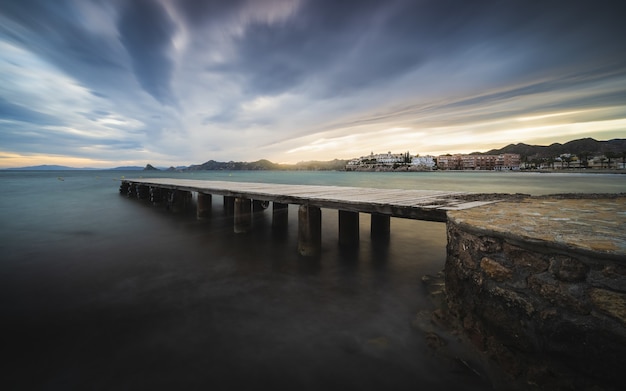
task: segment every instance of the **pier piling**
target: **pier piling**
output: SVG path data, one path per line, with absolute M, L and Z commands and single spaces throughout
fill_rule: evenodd
M 226 215 L 230 215 L 234 214 L 234 209 L 235 197 L 229 196 L 225 196 L 223 197 L 224 207 L 224 211 Z
M 254 200 L 252 202 L 252 208 L 253 212 L 260 212 L 264 210 L 269 206 L 269 202 L 268 201 Z
M 168 209 L 176 213 L 180 212 L 184 210 L 189 206 L 191 202 L 192 196 L 191 192 L 187 191 L 179 190 L 170 190 L 167 196 L 167 209 Z
M 197 218 L 200 219 L 210 217 L 211 213 L 212 203 L 212 195 L 199 192 L 197 194 Z
M 154 205 L 158 205 L 162 203 L 163 201 L 163 195 L 164 191 L 160 187 L 156 187 L 152 186 L 154 187 L 150 187 L 150 202 Z
M 338 216 L 339 222 L 339 245 L 349 247 L 358 246 L 359 242 L 359 212 L 354 212 L 339 210 Z
M 122 181 L 120 185 L 119 191 L 121 195 L 127 196 L 128 194 L 129 189 L 130 185 L 128 182 L 124 181 Z
M 234 233 L 246 233 L 251 229 L 252 225 L 252 211 L 251 213 L 252 200 L 245 198 L 241 198 L 237 197 L 234 201 Z
M 300 205 L 298 213 L 298 251 L 301 256 L 316 256 L 320 254 L 321 250 L 321 208 L 304 205 Z
M 149 186 L 143 185 L 138 185 L 137 188 L 137 198 L 142 200 L 145 199 L 149 198 L 150 190 Z
M 288 225 L 288 204 L 273 202 L 272 205 L 272 228 L 275 230 L 285 230 Z
M 137 187 L 138 185 L 134 183 L 131 183 L 128 188 L 127 195 L 128 198 L 136 198 L 137 194 Z
M 371 238 L 375 240 L 379 240 L 384 241 L 389 240 L 390 236 L 390 216 L 372 213 L 371 216 Z

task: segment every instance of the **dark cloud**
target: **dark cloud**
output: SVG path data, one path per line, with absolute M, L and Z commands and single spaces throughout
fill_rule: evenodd
M 121 11 L 121 16 L 118 23 L 120 35 L 120 40 L 130 55 L 135 76 L 143 88 L 157 100 L 163 104 L 170 105 L 175 104 L 175 99 L 171 91 L 170 84 L 174 65 L 171 58 L 172 36 L 175 31 L 175 26 L 164 8 L 157 1 L 143 0 L 134 0 L 126 2 Z
M 0 119 L 12 121 L 18 121 L 28 123 L 37 126 L 56 126 L 63 125 L 63 122 L 59 119 L 53 116 L 19 105 L 10 102 L 0 96 Z
M 90 93 L 94 96 L 101 98 L 107 98 L 109 97 L 105 94 L 97 91 L 90 91 Z
M 493 75 L 494 79 L 529 76 L 555 68 L 569 67 L 572 61 L 603 62 L 609 57 L 624 61 L 624 41 L 616 38 L 626 34 L 625 26 L 613 10 L 583 2 L 546 1 L 542 2 L 480 0 L 468 2 L 450 1 L 329 1 L 308 1 L 292 18 L 276 23 L 257 21 L 249 26 L 237 41 L 237 57 L 234 62 L 210 69 L 244 75 L 247 90 L 252 93 L 277 94 L 297 87 L 310 80 L 322 80 L 317 86 L 327 95 L 355 92 L 397 78 L 420 68 L 423 64 L 434 61 L 446 61 L 456 68 L 463 69 L 465 55 L 474 49 L 518 59 L 511 69 L 500 71 L 503 75 Z M 209 18 L 211 12 L 199 12 Z M 485 58 L 486 63 L 498 58 Z
M 237 10 L 247 3 L 247 0 L 230 0 L 226 1 L 222 0 L 174 0 L 174 3 L 189 24 L 202 27 L 206 23 L 210 23 L 232 17 Z
M 362 43 L 364 38 L 361 29 L 366 27 L 376 15 L 376 10 L 383 4 L 379 2 L 360 2 L 357 8 L 343 2 L 317 2 L 308 2 L 296 15 L 283 21 L 272 23 L 260 20 L 252 22 L 236 42 L 237 57 L 234 62 L 220 68 L 243 75 L 248 93 L 279 94 L 314 78 L 328 78 L 340 63 L 347 68 L 355 65 L 350 51 Z M 361 82 L 365 79 L 374 81 L 385 75 L 376 75 L 373 70 L 381 66 L 374 55 L 370 60 L 359 65 L 361 77 L 356 81 L 351 81 L 340 75 L 333 81 L 334 89 L 342 87 L 336 83 L 344 85 Z M 405 63 L 408 56 L 402 52 L 402 60 L 395 63 Z M 384 60 L 389 63 L 396 59 L 393 56 Z
M 125 69 L 120 59 L 120 53 L 108 38 L 86 30 L 80 23 L 81 18 L 77 13 L 74 3 L 70 1 L 21 0 L 3 2 L 2 14 L 10 19 L 12 23 L 0 27 L 0 32 L 22 47 L 50 62 L 72 77 L 82 82 L 85 86 L 102 87 L 109 87 L 119 85 L 119 74 Z
M 55 154 L 65 154 L 69 156 L 77 156 L 90 157 L 91 152 L 83 151 L 84 145 L 96 146 L 101 150 L 108 150 L 111 152 L 119 153 L 124 150 L 140 150 L 142 147 L 141 143 L 129 140 L 121 140 L 113 138 L 94 138 L 88 134 L 78 135 L 74 133 L 68 133 L 26 123 L 11 123 L 4 127 L 2 132 L 0 132 L 0 145 L 10 145 L 13 152 L 36 153 L 40 153 L 45 154 L 53 152 Z

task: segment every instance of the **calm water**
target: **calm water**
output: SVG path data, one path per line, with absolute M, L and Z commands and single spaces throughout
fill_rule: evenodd
M 445 259 L 445 228 L 444 224 L 393 219 L 389 246 L 376 246 L 369 241 L 369 216 L 361 214 L 361 242 L 358 250 L 347 252 L 337 247 L 337 211 L 323 210 L 323 250 L 320 259 L 308 259 L 297 256 L 297 208 L 290 206 L 290 229 L 283 236 L 271 232 L 271 208 L 255 216 L 253 232 L 239 236 L 232 232 L 232 219 L 223 214 L 221 197 L 213 197 L 213 218 L 198 222 L 192 212 L 176 214 L 118 195 L 119 177 L 147 176 L 146 172 L 92 171 L 36 172 L 0 171 L 0 299 L 2 307 L 3 356 L 11 362 L 3 366 L 2 389 L 89 389 L 93 390 L 180 389 L 207 389 L 222 390 L 258 388 L 320 390 L 490 389 L 490 383 L 451 361 L 438 357 L 427 347 L 424 336 L 409 325 L 416 312 L 433 309 L 420 277 L 442 270 Z M 626 192 L 626 175 L 574 174 L 271 172 L 206 172 L 181 174 L 153 173 L 149 176 L 170 176 L 205 179 L 417 189 L 457 190 L 538 194 L 573 192 Z

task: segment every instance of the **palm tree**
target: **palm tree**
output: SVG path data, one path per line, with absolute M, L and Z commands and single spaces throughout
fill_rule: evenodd
M 566 156 L 562 158 L 566 163 L 567 165 L 568 170 L 570 167 L 570 162 L 572 161 L 572 157 L 570 156 Z
M 405 164 L 407 164 L 411 162 L 411 158 L 409 152 L 407 151 L 405 155 L 404 153 L 403 159 Z
M 589 157 L 592 156 L 592 153 L 588 151 L 582 151 L 584 152 L 579 153 L 578 157 L 579 156 L 581 160 L 581 164 L 584 168 L 588 168 L 589 164 Z
M 616 153 L 611 151 L 607 151 L 605 154 L 605 158 L 606 157 L 608 161 L 607 168 L 611 169 L 611 160 L 617 158 L 619 155 Z
M 544 160 L 550 168 L 554 169 L 554 167 L 555 159 L 551 157 L 547 158 L 544 158 Z

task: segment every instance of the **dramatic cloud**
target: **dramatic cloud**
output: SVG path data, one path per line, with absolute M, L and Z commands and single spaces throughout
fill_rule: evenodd
M 612 2 L 483 0 L 469 2 L 438 0 L 341 1 L 329 0 L 58 0 L 7 0 L 0 11 L 0 167 L 16 166 L 21 162 L 79 162 L 83 165 L 108 166 L 151 163 L 161 165 L 202 163 L 207 160 L 252 160 L 264 158 L 279 162 L 355 157 L 374 151 L 407 151 L 422 154 L 484 150 L 516 142 L 539 143 L 564 142 L 576 137 L 615 138 L 626 135 L 626 29 L 616 5 Z
M 172 48 L 172 38 L 175 28 L 165 9 L 158 3 L 148 0 L 136 0 L 127 2 L 122 10 L 118 25 L 120 40 L 126 49 L 131 59 L 132 66 L 135 76 L 143 88 L 158 101 L 164 104 L 173 104 L 175 100 L 171 93 L 169 86 L 174 65 L 170 55 Z

